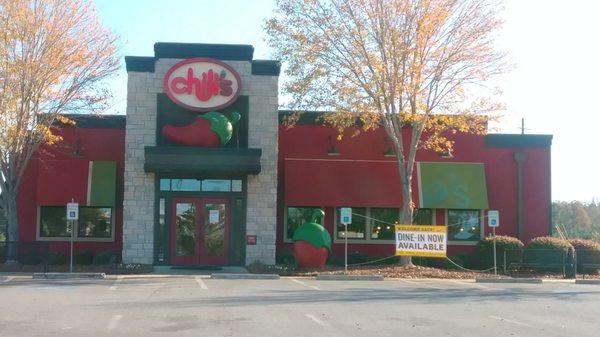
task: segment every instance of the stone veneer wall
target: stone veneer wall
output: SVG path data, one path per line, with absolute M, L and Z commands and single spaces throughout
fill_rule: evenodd
M 155 183 L 154 174 L 144 172 L 144 146 L 156 146 L 157 93 L 162 93 L 163 76 L 170 67 L 181 59 L 158 59 L 155 64 L 155 72 L 128 72 L 128 83 L 125 149 L 125 178 L 123 234 L 123 262 L 152 264 L 154 247 Z M 278 76 L 251 75 L 251 61 L 225 61 L 239 73 L 242 81 L 242 95 L 249 95 L 249 148 L 262 148 L 261 173 L 257 175 L 249 175 L 247 181 L 247 218 L 246 235 L 257 235 L 257 244 L 246 246 L 246 264 L 258 261 L 268 264 L 275 264 L 276 217 L 278 120 Z

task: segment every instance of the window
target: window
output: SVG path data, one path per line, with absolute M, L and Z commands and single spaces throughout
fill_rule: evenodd
M 371 227 L 371 239 L 378 240 L 394 240 L 395 236 L 395 228 L 394 224 L 399 220 L 399 210 L 394 208 L 371 208 L 371 213 L 370 215 L 372 224 Z
M 286 226 L 286 239 L 292 240 L 294 232 L 299 226 L 311 220 L 312 214 L 314 210 L 321 209 L 318 207 L 287 207 Z
M 175 179 L 163 178 L 159 180 L 159 187 L 160 191 L 174 191 L 197 192 L 242 192 L 242 180 L 216 179 Z
M 216 180 L 212 179 L 214 180 L 203 180 L 202 183 L 202 191 L 221 192 L 229 192 L 231 189 L 231 180 Z
M 399 221 L 400 211 L 398 208 L 364 208 L 352 207 L 352 224 L 348 225 L 348 239 L 353 240 L 363 240 L 370 243 L 387 243 L 395 239 L 395 224 Z M 417 209 L 413 214 L 413 224 L 426 225 L 431 225 L 433 222 L 433 209 Z M 344 239 L 344 226 L 340 221 L 340 210 L 338 207 L 336 221 L 336 240 L 340 240 Z
M 112 234 L 112 208 L 102 207 L 81 207 L 80 210 L 78 224 L 78 238 L 111 238 Z
M 71 236 L 71 232 L 67 225 L 66 214 L 66 207 L 60 206 L 44 206 L 40 208 L 40 224 L 39 229 L 40 237 L 67 237 L 67 238 Z
M 425 209 L 415 209 L 413 212 L 413 224 L 418 225 L 432 225 L 433 223 L 433 210 L 431 209 L 427 209 L 423 208 Z
M 171 179 L 171 190 L 174 191 L 201 191 L 200 187 L 201 181 L 197 179 Z
M 232 180 L 231 183 L 232 183 L 231 188 L 232 192 L 241 192 L 242 190 L 242 181 L 240 180 Z
M 76 239 L 99 239 L 103 240 L 107 239 L 112 240 L 113 236 L 113 220 L 111 207 L 86 207 L 79 207 L 79 219 L 76 224 L 75 232 L 77 235 Z M 66 219 L 66 206 L 41 206 L 39 212 L 39 238 L 44 239 L 69 239 L 71 236 L 71 229 Z
M 365 233 L 367 232 L 366 228 L 367 224 L 367 208 L 352 208 L 352 223 L 347 225 L 347 235 L 348 239 L 365 239 L 366 237 Z M 340 208 L 337 209 L 337 239 L 344 239 L 346 233 L 345 230 L 345 226 L 341 222 L 341 216 Z
M 171 179 L 160 179 L 160 190 L 163 191 L 170 191 L 171 189 Z
M 447 215 L 448 241 L 478 241 L 481 237 L 480 214 L 480 210 L 459 210 L 449 209 Z
M 158 225 L 156 237 L 157 249 L 157 254 L 158 262 L 165 262 L 165 253 L 167 249 L 167 245 L 166 240 L 167 237 L 166 232 L 167 231 L 166 224 L 166 209 L 165 198 L 159 198 L 158 209 Z

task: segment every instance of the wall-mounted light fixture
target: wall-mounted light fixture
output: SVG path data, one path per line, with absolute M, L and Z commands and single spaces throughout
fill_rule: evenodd
M 453 153 L 451 149 L 447 149 L 439 153 L 439 156 L 442 158 L 453 158 Z
M 388 138 L 386 137 L 384 137 L 384 142 L 386 146 L 386 150 L 384 152 L 384 156 L 387 157 L 395 157 L 396 155 L 396 154 L 393 148 L 388 142 Z
M 82 139 L 78 138 L 75 143 L 75 146 L 71 154 L 72 157 L 75 158 L 82 158 L 81 147 L 81 140 Z
M 332 141 L 331 135 L 329 135 L 328 138 L 329 148 L 327 152 L 328 155 L 332 156 L 336 156 L 340 154 L 338 150 L 335 146 Z

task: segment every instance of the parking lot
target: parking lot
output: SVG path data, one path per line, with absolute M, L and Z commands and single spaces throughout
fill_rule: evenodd
M 34 280 L 29 276 L 0 276 L 0 336 L 11 336 L 245 336 L 399 336 L 407 334 L 416 336 L 598 336 L 600 328 L 600 286 L 567 283 L 521 284 L 481 284 L 470 281 L 450 280 L 324 281 L 302 278 L 284 278 L 277 280 L 215 280 L 207 277 L 190 275 L 177 277 L 113 277 L 102 280 Z

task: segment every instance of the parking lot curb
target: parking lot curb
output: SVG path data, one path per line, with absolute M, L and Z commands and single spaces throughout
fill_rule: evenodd
M 33 279 L 106 279 L 106 274 L 104 273 L 33 273 Z
M 539 284 L 543 282 L 542 279 L 538 278 L 476 278 L 475 281 L 477 283 L 518 283 L 535 284 Z
M 351 281 L 383 281 L 384 277 L 380 275 L 341 275 L 335 274 L 331 275 L 330 274 L 326 275 L 318 275 L 314 278 L 317 280 L 330 280 Z
M 280 276 L 277 274 L 245 274 L 223 273 L 214 273 L 212 274 L 211 275 L 211 279 L 258 279 L 262 280 L 271 279 L 280 279 Z
M 600 285 L 600 279 L 578 279 L 574 281 L 576 282 L 574 283 L 579 284 L 596 284 Z

